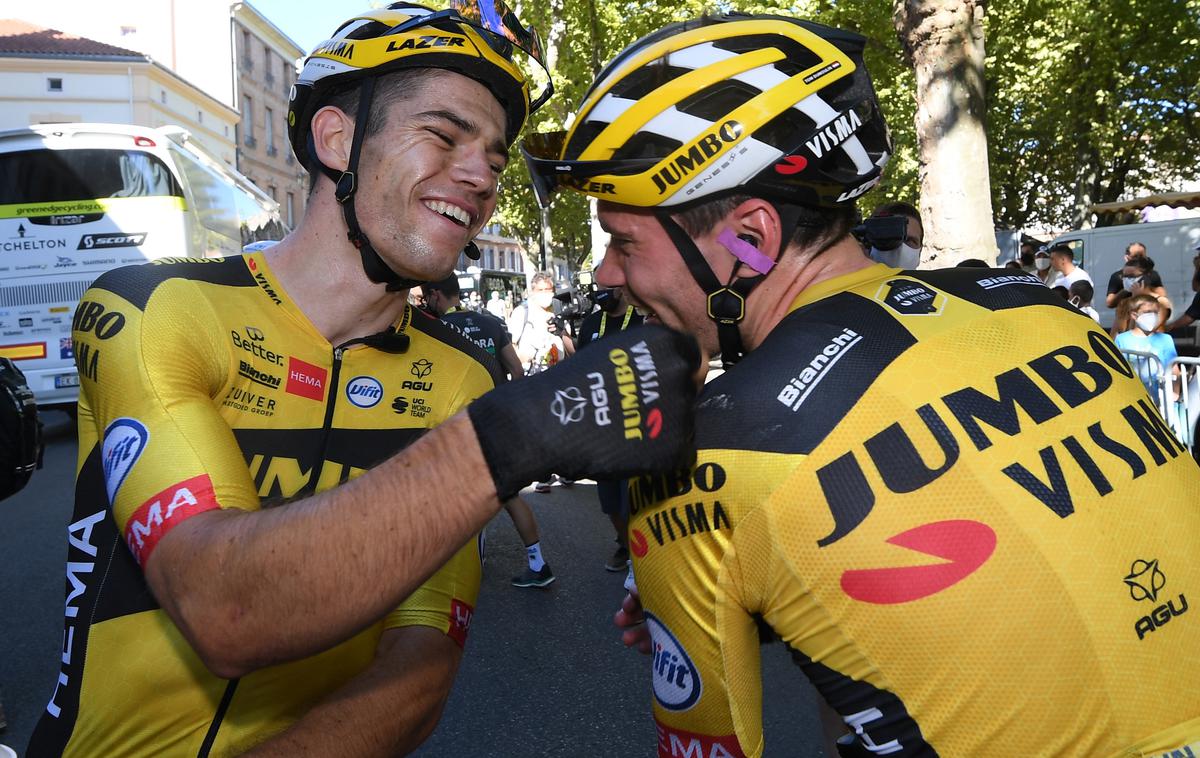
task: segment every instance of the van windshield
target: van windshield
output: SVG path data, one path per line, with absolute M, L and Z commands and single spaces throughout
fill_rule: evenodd
M 41 149 L 0 154 L 0 205 L 90 200 L 115 197 L 184 196 L 181 187 L 164 163 L 154 155 L 145 152 L 108 149 L 81 149 L 59 150 Z

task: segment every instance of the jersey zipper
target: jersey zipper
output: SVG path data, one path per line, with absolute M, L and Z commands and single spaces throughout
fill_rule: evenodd
M 315 479 L 312 483 L 313 492 L 315 492 L 326 458 L 330 438 L 338 388 L 341 365 L 346 346 L 342 344 L 334 348 L 332 366 L 324 420 L 322 430 L 321 444 L 317 460 L 314 463 L 314 473 Z

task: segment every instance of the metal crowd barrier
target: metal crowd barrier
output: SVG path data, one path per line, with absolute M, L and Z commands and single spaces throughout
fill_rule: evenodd
M 1156 355 L 1147 352 L 1122 350 L 1122 354 L 1146 387 L 1161 415 L 1180 441 L 1194 451 L 1198 445 L 1197 423 L 1200 419 L 1200 358 L 1178 357 L 1165 366 Z

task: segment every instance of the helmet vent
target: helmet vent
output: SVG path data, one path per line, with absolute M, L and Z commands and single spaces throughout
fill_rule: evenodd
M 759 89 L 735 79 L 729 79 L 717 82 L 693 93 L 680 101 L 677 107 L 680 112 L 715 123 L 726 119 L 730 113 L 761 93 Z
M 609 93 L 623 99 L 637 100 L 647 95 L 663 85 L 675 79 L 688 73 L 690 69 L 675 67 L 668 65 L 663 58 L 654 63 L 646 66 L 632 73 L 614 86 Z
M 679 140 L 650 132 L 639 132 L 630 139 L 611 156 L 615 160 L 642 159 L 651 159 L 658 160 L 679 148 L 683 144 Z

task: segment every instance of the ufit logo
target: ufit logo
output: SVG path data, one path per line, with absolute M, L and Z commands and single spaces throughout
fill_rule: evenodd
M 704 134 L 690 145 L 677 151 L 652 178 L 660 195 L 665 194 L 669 188 L 676 185 L 700 169 L 726 146 L 737 142 L 743 134 L 743 125 L 734 120 L 727 120 L 712 131 Z
M 663 622 L 647 611 L 644 616 L 652 641 L 652 651 L 653 689 L 655 698 L 662 708 L 673 711 L 687 711 L 699 701 L 703 689 L 699 671 L 691 660 L 683 646 Z

